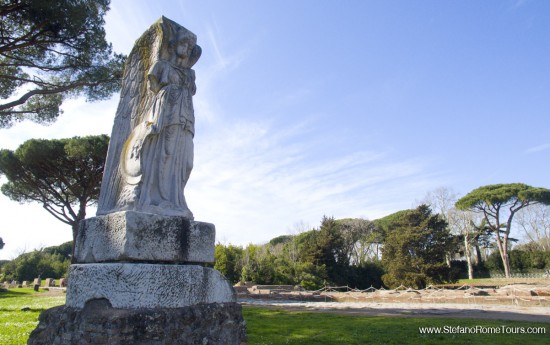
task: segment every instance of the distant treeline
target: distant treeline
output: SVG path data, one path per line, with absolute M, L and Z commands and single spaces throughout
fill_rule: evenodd
M 217 244 L 215 253 L 216 261 L 214 267 L 224 274 L 232 283 L 250 281 L 258 284 L 289 285 L 300 285 L 313 291 L 326 285 L 337 286 L 346 285 L 355 288 L 381 287 L 394 288 L 400 285 L 422 288 L 432 284 L 451 283 L 460 278 L 468 278 L 466 261 L 463 255 L 463 240 L 460 235 L 452 235 L 443 216 L 433 213 L 428 206 L 422 205 L 415 209 L 400 211 L 378 220 L 322 218 L 320 227 L 294 235 L 279 236 L 262 245 L 250 244 L 244 248 L 240 246 Z M 536 246 L 523 245 L 509 252 L 511 265 L 514 272 L 528 272 L 535 270 L 550 269 L 550 251 L 535 250 Z M 502 261 L 488 236 L 480 236 L 474 246 L 478 247 L 473 269 L 476 277 L 488 277 L 490 273 L 503 273 Z M 490 255 L 482 255 L 480 251 L 494 248 Z
M 259 284 L 288 285 L 299 285 L 311 291 L 325 286 L 347 286 L 363 289 L 371 286 L 393 288 L 402 285 L 419 288 L 434 284 L 453 282 L 460 278 L 467 278 L 467 267 L 464 252 L 462 235 L 452 235 L 445 219 L 424 204 L 415 209 L 400 211 L 380 219 L 372 221 L 364 219 L 336 219 L 324 216 L 318 228 L 303 231 L 297 234 L 279 236 L 262 245 L 249 244 L 245 247 L 217 244 L 215 248 L 215 267 L 233 283 L 249 281 Z M 11 261 L 0 262 L 1 268 L 0 281 L 30 281 L 39 276 L 43 278 L 66 278 L 71 256 L 72 241 L 58 246 L 50 247 L 23 254 Z M 518 246 L 509 252 L 511 267 L 514 272 L 529 272 L 550 269 L 550 251 L 541 251 L 539 246 L 529 243 Z M 475 277 L 489 276 L 490 272 L 504 272 L 499 252 L 495 250 L 490 236 L 478 236 L 472 246 L 476 249 L 472 252 Z
M 0 281 L 33 281 L 33 279 L 38 277 L 45 278 L 53 278 L 58 279 L 66 276 L 71 259 L 72 245 L 72 241 L 57 246 L 49 247 L 19 255 L 16 259 L 2 263 L 0 277 Z

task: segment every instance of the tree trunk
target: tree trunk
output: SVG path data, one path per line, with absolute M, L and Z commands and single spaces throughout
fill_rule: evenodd
M 86 215 L 86 196 L 84 196 L 80 201 L 79 206 L 79 210 L 76 219 L 71 223 L 72 229 L 73 241 L 72 250 L 71 263 L 75 264 L 75 248 L 77 236 L 78 234 L 80 221 L 85 219 Z
M 513 217 L 515 213 L 516 212 L 511 210 L 511 212 L 508 218 L 505 231 L 502 245 L 504 249 L 502 253 L 504 266 L 505 270 L 506 278 L 510 278 L 510 262 L 508 252 L 508 240 L 511 229 Z
M 507 244 L 506 237 L 504 243 L 503 242 L 500 236 L 499 229 L 497 228 L 496 232 L 496 236 L 497 244 L 501 258 L 502 260 L 506 278 L 510 278 L 510 273 L 509 260 L 507 250 Z
M 480 265 L 483 260 L 482 261 L 481 249 L 479 248 L 479 244 L 476 242 L 474 245 L 474 246 L 476 253 L 476 265 Z
M 502 258 L 504 266 L 506 278 L 511 278 L 510 273 L 510 263 L 508 251 L 508 244 L 507 237 L 505 237 L 502 245 L 503 249 L 502 256 Z
M 469 234 L 464 235 L 464 242 L 465 254 L 467 262 L 468 272 L 468 277 L 470 280 L 474 279 L 473 271 L 473 267 L 471 257 L 471 253 L 469 239 Z
M 77 221 L 72 222 L 71 226 L 72 228 L 72 234 L 73 242 L 72 246 L 71 263 L 74 264 L 75 262 L 75 249 L 76 239 L 78 232 L 79 224 L 79 220 L 75 220 Z
M 509 256 L 507 252 L 507 248 L 505 248 L 503 253 L 501 253 L 501 259 L 502 257 L 505 273 L 506 278 L 511 278 L 510 273 L 510 269 Z

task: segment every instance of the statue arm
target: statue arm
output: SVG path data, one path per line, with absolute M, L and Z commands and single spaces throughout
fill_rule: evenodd
M 148 75 L 149 86 L 150 90 L 154 93 L 158 93 L 162 87 L 160 82 L 155 75 L 151 74 Z
M 163 77 L 163 73 L 162 68 L 159 62 L 157 62 L 152 66 L 147 75 L 150 90 L 155 94 L 159 92 L 166 83 L 162 81 Z

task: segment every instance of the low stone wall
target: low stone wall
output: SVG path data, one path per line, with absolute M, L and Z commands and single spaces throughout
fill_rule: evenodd
M 425 294 L 418 294 L 410 292 L 403 292 L 382 294 L 376 293 L 327 293 L 327 297 L 339 302 L 359 302 L 382 303 L 415 303 L 446 304 L 450 303 L 457 304 L 488 305 L 509 305 L 529 307 L 531 306 L 544 307 L 550 307 L 550 299 L 547 297 L 531 296 L 517 296 L 509 295 L 509 296 L 485 294 L 481 293 L 467 292 L 456 293 L 448 292 Z
M 264 293 L 237 294 L 240 301 L 259 299 L 289 301 L 355 302 L 380 303 L 446 303 L 488 305 L 510 305 L 530 307 L 550 307 L 550 286 L 534 286 L 523 284 L 504 286 L 497 289 L 482 289 L 466 287 L 454 290 L 433 288 L 418 290 L 407 289 L 385 290 L 370 289 L 362 291 L 337 292 L 339 291 L 287 292 L 275 293 L 271 291 Z

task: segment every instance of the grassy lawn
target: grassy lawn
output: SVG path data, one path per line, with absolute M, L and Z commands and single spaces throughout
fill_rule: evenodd
M 464 319 L 430 318 L 371 317 L 307 312 L 289 312 L 284 310 L 255 307 L 244 307 L 243 312 L 247 325 L 250 345 L 293 344 L 414 344 L 539 344 L 550 344 L 550 324 L 536 324 L 523 322 Z M 25 344 L 31 331 L 36 327 L 39 313 L 44 310 L 64 303 L 65 296 L 46 296 L 42 293 L 37 293 L 30 289 L 15 289 L 0 293 L 0 344 Z M 495 327 L 499 329 L 503 326 L 510 327 L 546 327 L 546 334 L 420 334 L 419 327 L 446 327 L 444 326 L 477 327 Z M 27 306 L 30 311 L 20 311 Z
M 546 285 L 550 284 L 550 279 L 544 278 L 476 278 L 471 280 L 469 279 L 460 279 L 457 284 L 460 285 L 466 284 L 467 285 L 474 284 L 472 285 L 501 286 L 512 284 L 516 284 L 520 283 L 527 284 L 539 284 Z
M 0 344 L 12 345 L 13 344 L 25 344 L 31 331 L 35 328 L 38 322 L 38 317 L 41 311 L 65 303 L 65 296 L 58 296 L 54 297 L 44 296 L 40 296 L 44 293 L 37 293 L 31 288 L 21 288 L 19 289 L 12 289 L 0 292 Z M 30 311 L 21 311 L 22 308 L 30 308 Z
M 304 312 L 290 312 L 282 310 L 251 307 L 247 307 L 242 309 L 247 325 L 250 345 L 292 344 L 314 344 L 318 345 L 341 344 L 485 344 L 550 344 L 550 324 L 543 323 L 537 324 L 524 322 L 481 320 L 472 319 L 373 317 Z M 439 327 L 444 328 L 445 326 L 460 327 L 495 327 L 501 330 L 502 326 L 511 327 L 546 327 L 546 334 L 420 334 L 419 327 Z

